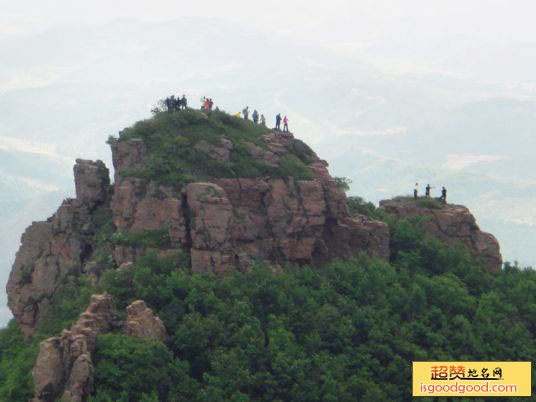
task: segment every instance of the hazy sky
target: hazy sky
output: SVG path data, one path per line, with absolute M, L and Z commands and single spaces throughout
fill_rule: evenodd
M 198 2 L 170 0 L 102 0 L 86 1 L 56 0 L 19 2 L 2 0 L 2 11 L 0 18 L 0 38 L 69 26 L 102 24 L 121 18 L 127 18 L 158 22 L 189 16 L 217 17 L 270 31 L 287 34 L 291 39 L 312 42 L 353 55 L 392 72 L 441 72 L 474 79 L 480 77 L 490 80 L 519 81 L 530 80 L 533 65 L 536 33 L 536 2 L 529 0 L 340 0 L 320 1 L 316 0 L 224 1 L 207 0 Z

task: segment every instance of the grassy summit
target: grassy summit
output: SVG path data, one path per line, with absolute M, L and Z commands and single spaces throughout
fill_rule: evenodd
M 147 146 L 150 156 L 147 164 L 135 170 L 123 171 L 121 174 L 153 180 L 159 183 L 179 189 L 187 183 L 225 177 L 245 177 L 249 178 L 262 177 L 293 178 L 299 180 L 312 180 L 312 174 L 307 165 L 311 160 L 313 153 L 309 147 L 299 140 L 294 140 L 296 152 L 282 157 L 279 166 L 270 166 L 252 156 L 248 150 L 248 143 L 265 149 L 268 147 L 261 137 L 271 131 L 267 128 L 220 111 L 203 112 L 198 110 L 189 109 L 171 113 L 161 112 L 149 119 L 141 121 L 132 126 L 121 131 L 118 140 L 124 141 L 136 138 L 143 140 Z M 223 147 L 223 138 L 231 141 L 233 146 L 229 161 L 215 158 L 195 146 L 203 142 L 218 147 Z

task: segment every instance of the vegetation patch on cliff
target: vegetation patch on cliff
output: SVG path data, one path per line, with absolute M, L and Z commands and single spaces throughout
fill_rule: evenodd
M 271 166 L 253 157 L 245 146 L 249 143 L 262 148 L 267 148 L 261 137 L 271 131 L 267 128 L 220 111 L 201 111 L 190 109 L 170 113 L 162 112 L 155 114 L 152 118 L 138 122 L 134 126 L 121 130 L 118 141 L 124 141 L 137 138 L 143 140 L 149 152 L 149 158 L 145 166 L 133 170 L 120 172 L 123 174 L 153 180 L 159 183 L 178 189 L 191 182 L 204 181 L 210 178 L 233 177 L 292 177 L 296 179 L 312 179 L 312 174 L 307 166 L 312 153 L 309 147 L 296 139 L 294 149 L 295 155 L 284 157 L 279 166 Z M 224 140 L 231 141 L 230 158 L 215 157 L 204 150 L 207 146 L 225 147 Z
M 127 246 L 131 246 L 155 248 L 165 249 L 171 247 L 171 243 L 168 228 L 161 228 L 163 229 L 148 230 L 137 232 L 128 232 L 116 231 L 111 237 L 112 244 Z

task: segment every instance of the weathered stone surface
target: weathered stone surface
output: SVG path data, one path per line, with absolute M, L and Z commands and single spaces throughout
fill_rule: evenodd
M 204 140 L 199 141 L 194 147 L 202 152 L 212 159 L 222 160 L 229 161 L 233 146 L 232 142 L 225 138 L 221 140 L 221 146 L 217 146 L 213 144 L 211 144 Z
M 390 252 L 389 247 L 390 236 L 388 224 L 362 216 L 357 216 L 351 219 L 351 247 L 354 249 L 369 250 L 369 254 L 383 259 L 388 261 Z
M 111 202 L 114 222 L 119 231 L 138 231 L 160 229 L 168 226 L 170 238 L 173 244 L 179 244 L 185 240 L 185 225 L 181 207 L 182 200 L 173 195 L 172 190 L 164 186 L 157 185 L 156 183 L 134 178 L 122 178 L 115 186 L 114 195 Z
M 35 328 L 53 297 L 60 283 L 80 275 L 83 261 L 92 250 L 94 230 L 89 213 L 88 207 L 75 199 L 66 199 L 54 216 L 47 221 L 34 223 L 26 230 L 21 239 L 22 243 L 17 255 L 7 284 L 8 304 L 25 335 L 33 335 Z
M 111 142 L 112 156 L 112 160 L 115 171 L 114 176 L 114 181 L 116 184 L 120 181 L 121 177 L 119 173 L 119 169 L 134 169 L 142 167 L 147 157 L 147 148 L 142 139 L 133 139 L 126 141 L 120 141 L 114 140 Z
M 230 230 L 233 220 L 232 207 L 223 189 L 214 183 L 192 183 L 185 188 L 186 200 L 188 207 L 191 245 L 192 267 L 194 272 L 212 270 L 218 272 L 228 272 L 231 268 L 233 261 L 231 257 L 233 252 L 230 235 Z
M 163 322 L 153 314 L 152 310 L 147 307 L 144 301 L 138 300 L 132 303 L 126 308 L 128 316 L 124 325 L 123 330 L 126 335 L 142 338 L 154 338 L 163 342 L 167 340 L 167 334 Z
M 400 218 L 405 218 L 411 216 L 419 216 L 427 218 L 422 223 L 425 230 L 447 244 L 451 244 L 458 242 L 465 246 L 470 253 L 484 262 L 491 272 L 498 272 L 502 266 L 502 258 L 499 243 L 493 235 L 480 231 L 474 217 L 467 208 L 461 205 L 447 204 L 439 208 L 429 208 L 421 206 L 411 198 L 398 198 L 391 200 L 385 200 L 380 202 L 380 208 Z
M 64 401 L 75 402 L 85 401 L 93 389 L 93 364 L 91 358 L 91 353 L 94 349 L 97 335 L 107 332 L 119 326 L 114 317 L 116 309 L 111 296 L 106 294 L 92 296 L 88 307 L 85 312 L 81 314 L 80 319 L 68 330 L 64 330 L 60 336 L 49 338 L 41 342 L 40 349 L 32 374 L 35 390 L 33 402 L 52 402 L 60 399 Z
M 253 158 L 266 164 L 270 166 L 278 166 L 280 161 L 280 157 L 275 153 L 270 150 L 261 147 L 251 143 L 246 144 L 246 148 L 249 153 Z
M 108 198 L 110 182 L 109 171 L 103 162 L 99 160 L 95 162 L 88 160 L 77 159 L 73 169 L 74 173 L 76 193 L 76 198 L 91 209 L 96 205 L 103 202 Z
M 93 251 L 95 243 L 95 229 L 90 215 L 98 205 L 108 205 L 110 189 L 109 172 L 102 161 L 95 162 L 78 159 L 74 168 L 77 199 L 65 199 L 54 215 L 45 222 L 34 222 L 22 236 L 21 243 L 7 284 L 8 304 L 24 335 L 31 336 L 54 298 L 60 284 L 72 281 L 83 273 L 83 264 Z

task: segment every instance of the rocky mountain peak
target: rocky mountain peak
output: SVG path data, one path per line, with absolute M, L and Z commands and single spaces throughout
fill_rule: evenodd
M 110 186 L 109 171 L 101 161 L 77 160 L 74 168 L 76 198 L 65 200 L 54 215 L 46 221 L 33 223 L 25 232 L 7 286 L 8 304 L 25 335 L 32 336 L 63 286 L 84 277 L 98 283 L 101 270 L 126 269 L 150 251 L 160 256 L 181 253 L 186 255 L 192 272 L 211 272 L 222 274 L 235 270 L 248 271 L 256 263 L 263 263 L 277 270 L 289 264 L 320 264 L 335 258 L 345 259 L 364 253 L 387 260 L 389 256 L 390 229 L 386 223 L 363 216 L 351 216 L 346 195 L 329 172 L 327 162 L 321 159 L 304 143 L 291 134 L 268 129 L 221 112 L 206 113 L 189 110 L 171 113 L 161 113 L 124 130 L 110 141 L 115 172 L 114 185 Z M 449 205 L 438 210 L 413 207 L 410 203 L 387 201 L 382 203 L 383 209 L 400 217 L 413 214 L 430 216 L 429 230 L 446 242 L 459 240 L 496 270 L 501 262 L 496 240 L 492 236 L 479 231 L 471 214 L 463 207 Z M 133 334 L 143 334 L 145 325 L 130 328 Z

